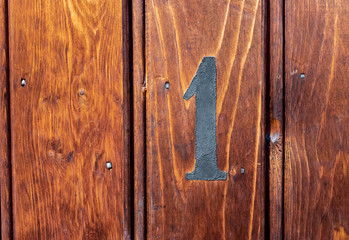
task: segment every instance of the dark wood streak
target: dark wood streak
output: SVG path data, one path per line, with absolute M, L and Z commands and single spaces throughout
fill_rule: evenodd
M 286 34 L 285 39 L 286 69 L 286 114 L 285 165 L 285 239 L 349 239 L 349 143 L 348 139 L 349 133 L 349 80 L 349 6 L 347 1 L 341 0 L 307 1 L 294 0 L 286 2 Z M 300 77 L 303 72 L 306 78 Z
M 264 88 L 265 78 L 264 59 L 264 23 L 262 17 L 262 6 L 266 1 L 168 1 L 146 0 L 146 30 L 147 130 L 147 239 L 264 239 L 264 208 L 265 176 L 264 151 L 265 147 L 264 134 Z M 215 56 L 217 60 L 217 124 L 218 168 L 229 173 L 228 181 L 185 181 L 185 173 L 194 169 L 195 160 L 194 156 L 195 100 L 184 102 L 183 95 L 195 73 L 203 56 Z M 165 89 L 165 81 L 170 83 L 169 89 Z M 245 174 L 241 174 L 241 168 L 245 168 Z
M 132 215 L 134 206 L 132 203 L 134 195 L 133 192 L 133 173 L 131 169 L 133 162 L 131 159 L 134 150 L 132 146 L 133 142 L 133 137 L 131 136 L 133 127 L 132 119 L 131 115 L 133 114 L 131 105 L 133 102 L 133 94 L 131 94 L 133 81 L 129 81 L 132 77 L 131 67 L 133 63 L 132 54 L 132 46 L 131 37 L 132 33 L 131 18 L 132 18 L 131 13 L 132 6 L 130 1 L 124 0 L 118 0 L 122 2 L 121 16 L 122 14 L 122 26 L 121 31 L 123 35 L 122 38 L 122 46 L 120 50 L 122 49 L 122 62 L 118 63 L 123 67 L 122 71 L 123 99 L 122 109 L 123 115 L 123 136 L 124 164 L 119 171 L 123 172 L 124 176 L 123 186 L 124 190 L 123 214 L 124 221 L 123 222 L 123 239 L 133 240 L 133 226 L 134 224 Z M 117 237 L 121 238 L 121 235 Z
M 8 30 L 7 7 L 7 0 L 0 0 L 0 201 L 1 205 L 0 209 L 1 215 L 1 239 L 6 240 L 12 238 L 12 213 L 11 190 L 11 158 L 10 143 L 11 139 L 10 132 L 10 107 L 9 100 L 10 96 L 9 79 L 8 56 Z
M 129 55 L 127 22 L 127 1 L 90 1 L 80 0 L 64 1 L 24 1 L 14 0 L 9 2 L 9 27 L 11 110 L 13 197 L 14 239 L 130 239 L 130 185 L 129 178 L 130 133 L 129 110 Z M 108 160 L 114 165 L 110 171 L 105 167 Z M 20 84 L 20 78 L 25 78 L 27 83 L 23 88 Z

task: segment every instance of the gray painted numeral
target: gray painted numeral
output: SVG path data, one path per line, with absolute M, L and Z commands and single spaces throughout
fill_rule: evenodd
M 219 170 L 217 163 L 217 152 L 216 129 L 216 101 L 217 97 L 216 84 L 216 77 L 217 73 L 215 57 L 204 57 L 201 62 L 197 71 L 184 95 L 184 99 L 188 100 L 195 94 L 196 111 L 195 122 L 195 157 L 196 159 L 194 172 L 186 173 L 185 178 L 187 180 L 205 180 L 209 181 L 218 180 L 227 180 L 227 173 Z

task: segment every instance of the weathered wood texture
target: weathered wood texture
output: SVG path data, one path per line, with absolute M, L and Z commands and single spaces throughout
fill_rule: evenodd
M 263 239 L 265 231 L 264 226 L 265 168 L 264 151 L 265 147 L 264 134 L 264 88 L 265 84 L 264 53 L 264 22 L 262 16 L 264 1 L 253 0 L 241 1 L 168 1 L 146 0 L 146 32 L 147 128 L 147 239 Z M 195 149 L 194 131 L 195 125 L 195 102 L 194 98 L 186 102 L 183 98 L 184 93 L 192 79 L 201 61 L 204 56 L 215 56 L 217 60 L 217 125 L 218 165 L 220 169 L 228 172 L 228 181 L 185 181 L 185 173 L 190 172 L 194 169 L 195 159 L 194 155 Z M 169 89 L 165 89 L 165 81 L 170 83 Z M 245 174 L 241 174 L 241 168 L 245 168 Z
M 286 33 L 285 37 L 286 75 L 286 111 L 285 176 L 285 239 L 349 239 L 349 140 L 349 80 L 349 6 L 348 1 L 341 0 L 309 1 L 294 0 L 286 2 Z
M 121 0 L 113 1 L 87 1 L 83 0 L 63 1 L 27 1 L 11 0 L 9 4 L 9 35 L 10 61 L 12 158 L 14 239 L 130 239 L 128 182 L 129 152 L 129 89 L 127 37 L 124 13 L 128 15 L 127 6 Z M 106 169 L 106 164 L 109 160 L 113 166 L 111 170 Z M 21 87 L 21 78 L 25 78 L 26 85 Z
M 282 239 L 283 233 L 283 180 L 284 136 L 284 96 L 283 77 L 284 73 L 283 66 L 284 62 L 283 57 L 283 29 L 283 17 L 284 11 L 283 0 L 278 0 L 276 1 L 269 1 L 269 10 L 267 14 L 268 22 L 268 36 L 269 40 L 268 53 L 268 58 L 267 60 L 269 64 L 268 81 L 269 84 L 267 89 L 268 93 L 266 97 L 269 106 L 269 115 L 267 120 L 268 132 L 268 172 L 269 176 L 268 181 L 269 193 L 267 196 L 268 226 L 269 230 L 268 234 L 270 239 Z
M 12 233 L 12 227 L 11 184 L 11 176 L 10 137 L 10 117 L 9 98 L 10 90 L 9 92 L 8 55 L 8 35 L 7 0 L 0 0 L 0 191 L 0 201 L 1 205 L 0 209 L 1 215 L 1 239 L 5 240 L 7 239 L 11 239 Z
M 133 135 L 134 133 L 133 140 L 134 144 L 133 148 L 134 166 L 133 164 L 134 186 L 134 238 L 137 240 L 145 239 L 145 207 L 145 160 L 146 162 L 145 153 L 146 152 L 145 145 L 145 77 L 144 58 L 145 54 L 144 50 L 144 35 L 145 31 L 144 20 L 144 0 L 134 0 L 132 3 L 132 30 L 133 50 L 132 54 L 133 58 Z

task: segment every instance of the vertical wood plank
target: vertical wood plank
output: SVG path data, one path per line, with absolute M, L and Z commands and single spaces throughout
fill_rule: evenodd
M 10 99 L 8 57 L 8 23 L 7 4 L 7 0 L 0 0 L 0 201 L 1 205 L 0 209 L 1 213 L 1 239 L 12 239 L 12 218 L 11 185 L 11 171 L 10 132 L 10 104 L 9 97 Z
M 293 0 L 286 2 L 286 24 L 285 49 L 286 63 L 285 67 L 286 75 L 286 107 L 285 170 L 285 239 L 349 239 L 349 140 L 349 80 L 349 6 L 348 1 L 340 0 L 309 1 Z
M 123 123 L 123 129 L 119 129 L 117 130 L 123 132 L 123 145 L 119 147 L 123 147 L 123 166 L 119 169 L 122 170 L 124 181 L 122 181 L 123 185 L 123 193 L 124 197 L 123 202 L 123 208 L 122 206 L 124 220 L 123 221 L 123 239 L 133 239 L 133 216 L 130 215 L 133 213 L 133 204 L 131 203 L 133 200 L 133 178 L 131 169 L 133 164 L 131 160 L 133 156 L 132 139 L 131 132 L 132 134 L 132 110 L 131 106 L 133 97 L 131 93 L 132 87 L 132 75 L 131 71 L 132 59 L 132 44 L 131 40 L 132 32 L 131 19 L 132 17 L 130 12 L 132 8 L 130 1 L 124 0 L 118 0 L 122 2 L 122 9 L 120 14 L 122 15 L 122 22 L 116 23 L 122 26 L 122 48 L 118 48 L 117 50 L 122 50 L 122 63 L 118 63 L 123 66 L 122 72 L 123 98 L 120 106 L 123 114 L 122 125 Z M 114 24 L 112 23 L 107 23 L 109 28 L 113 28 Z M 114 115 L 111 111 L 111 117 L 118 117 Z M 110 48 L 105 51 L 110 52 Z M 118 3 L 110 3 L 115 5 Z M 121 234 L 118 238 L 121 238 Z
M 284 94 L 283 77 L 284 73 L 283 66 L 284 62 L 283 55 L 283 48 L 284 44 L 283 40 L 284 28 L 283 24 L 284 10 L 283 0 L 269 1 L 268 21 L 269 25 L 268 33 L 269 45 L 269 54 L 268 58 L 269 64 L 269 82 L 267 99 L 269 110 L 268 122 L 267 124 L 269 129 L 268 144 L 268 162 L 269 160 L 268 169 L 269 179 L 268 177 L 269 194 L 267 200 L 269 215 L 268 219 L 270 239 L 282 239 L 283 233 L 283 174 L 284 142 Z
M 144 63 L 145 65 L 144 56 L 145 56 L 144 47 L 145 30 L 144 25 L 144 0 L 132 0 L 132 6 L 133 52 L 133 123 L 133 135 L 134 146 L 133 148 L 134 164 L 134 233 L 135 239 L 140 240 L 144 239 L 146 234 L 145 229 L 145 208 L 146 210 L 145 201 L 145 163 L 146 159 L 145 152 L 145 95 L 146 87 Z
M 9 2 L 9 28 L 11 101 L 14 227 L 14 239 L 130 239 L 129 172 L 129 153 L 130 147 L 129 105 L 128 44 L 128 33 L 123 32 L 123 27 L 127 26 L 124 9 L 127 9 L 126 1 L 88 1 L 82 0 L 64 1 L 24 1 L 14 0 Z M 106 162 L 113 164 L 111 171 L 106 168 Z M 21 77 L 26 80 L 25 86 L 21 86 Z
M 264 221 L 265 181 L 264 101 L 265 91 L 265 37 L 263 11 L 266 1 L 250 0 L 212 1 L 168 1 L 146 0 L 146 64 L 147 96 L 146 100 L 147 126 L 147 239 L 265 239 Z M 194 137 L 195 121 L 195 100 L 184 101 L 183 96 L 204 56 L 215 56 L 217 61 L 217 120 L 218 167 L 228 173 L 228 179 L 224 181 L 185 181 L 185 173 L 193 171 L 195 162 L 195 141 Z M 167 81 L 170 88 L 164 87 Z

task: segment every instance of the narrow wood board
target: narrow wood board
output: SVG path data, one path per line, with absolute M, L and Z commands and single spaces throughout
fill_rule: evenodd
M 1 223 L 0 238 L 4 240 L 11 239 L 12 237 L 12 222 L 11 187 L 11 167 L 10 144 L 11 139 L 10 136 L 10 96 L 9 79 L 8 56 L 8 29 L 7 6 L 7 0 L 0 0 L 0 201 Z
M 133 147 L 133 160 L 134 196 L 133 203 L 134 201 L 134 240 L 141 240 L 145 238 L 146 231 L 145 230 L 145 218 L 146 220 L 145 211 L 146 207 L 145 200 L 145 187 L 146 183 L 145 178 L 145 163 L 146 159 L 145 150 L 145 101 L 145 63 L 144 59 L 145 55 L 144 42 L 144 32 L 145 28 L 144 23 L 144 0 L 132 0 L 132 30 L 133 50 L 132 48 L 133 63 L 132 67 L 133 71 Z
M 265 95 L 265 42 L 264 13 L 265 2 L 256 0 L 238 1 L 172 1 L 146 0 L 146 64 L 147 96 L 146 101 L 147 123 L 147 239 L 263 239 L 265 231 L 264 227 L 265 215 L 264 209 L 265 193 L 264 123 Z M 185 181 L 185 174 L 194 170 L 195 159 L 194 155 L 195 149 L 195 102 L 194 98 L 186 102 L 183 96 L 204 56 L 215 56 L 217 61 L 217 121 L 218 165 L 220 169 L 228 172 L 228 181 Z M 167 81 L 170 85 L 169 89 L 164 88 Z M 245 173 L 241 175 L 241 168 L 245 168 Z
M 14 0 L 9 2 L 10 81 L 11 89 L 11 116 L 13 180 L 13 209 L 14 227 L 13 238 L 18 239 L 130 239 L 128 173 L 129 169 L 129 92 L 127 36 L 125 32 L 125 16 L 128 12 L 124 1 L 90 1 L 84 0 L 62 1 L 24 1 Z M 109 160 L 112 164 L 112 169 L 108 170 L 105 165 Z M 26 85 L 21 87 L 21 78 L 25 79 Z
M 343 0 L 307 1 L 294 0 L 286 2 L 286 32 L 285 41 L 286 67 L 286 109 L 285 170 L 285 239 L 349 239 L 349 140 L 349 80 L 349 6 L 347 1 Z
M 283 164 L 284 156 L 284 51 L 284 27 L 283 23 L 284 19 L 284 0 L 277 0 L 275 1 L 269 1 L 268 24 L 268 34 L 269 43 L 268 56 L 269 66 L 267 94 L 266 99 L 269 109 L 269 113 L 267 121 L 268 132 L 267 136 L 268 142 L 268 178 L 267 185 L 269 189 L 269 193 L 266 197 L 267 206 L 266 207 L 266 212 L 268 212 L 267 225 L 269 230 L 267 238 L 272 239 L 282 239 L 283 233 L 283 181 L 284 175 L 283 171 L 284 163 Z

